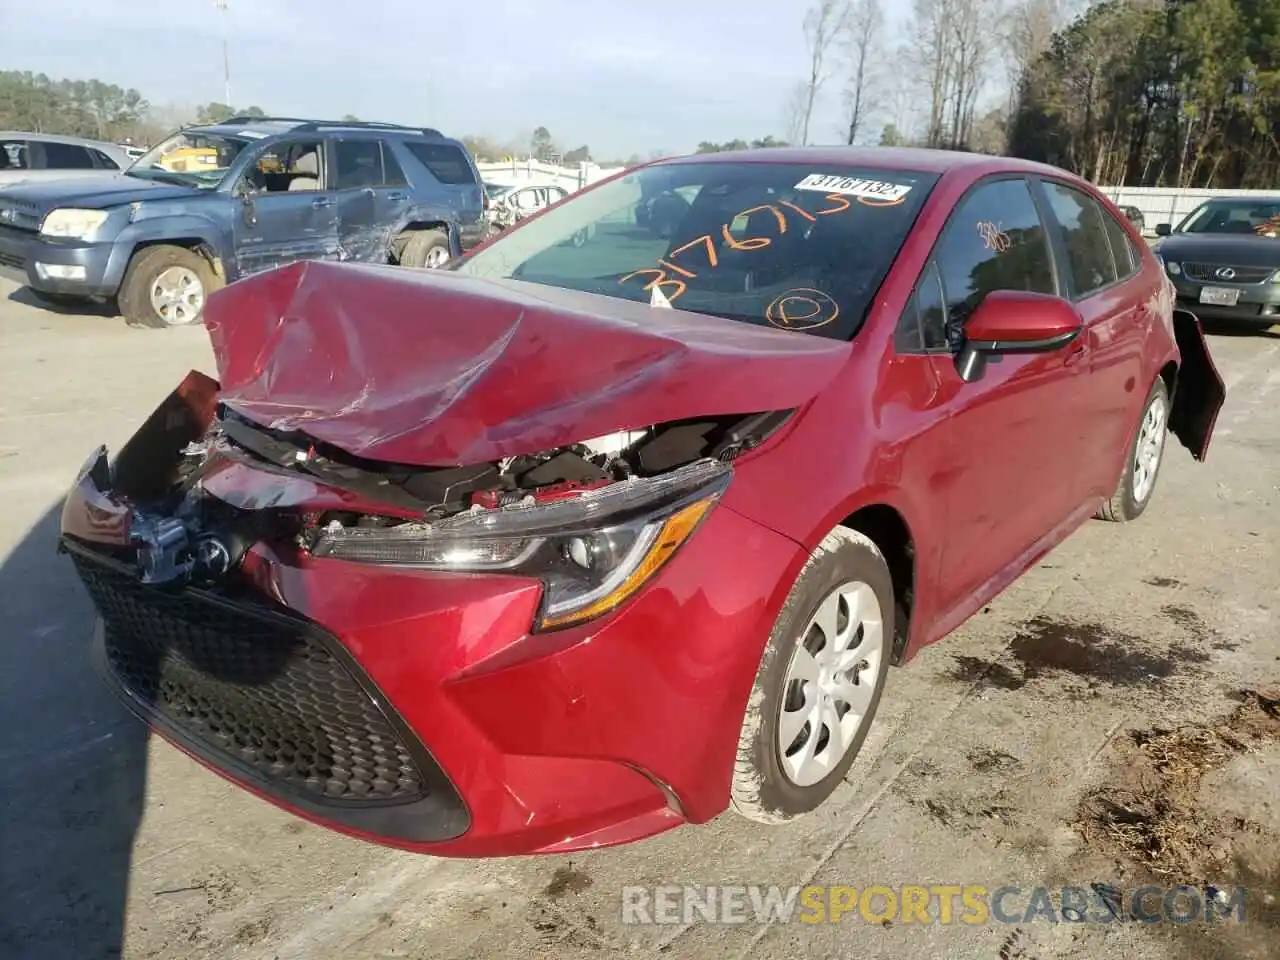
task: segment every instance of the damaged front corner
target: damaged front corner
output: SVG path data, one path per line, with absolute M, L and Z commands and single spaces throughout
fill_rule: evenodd
M 153 412 L 121 449 L 113 465 L 112 482 L 115 491 L 126 498 L 136 501 L 162 497 L 172 484 L 174 471 L 181 460 L 184 449 L 204 437 L 216 415 L 219 381 L 193 369 Z

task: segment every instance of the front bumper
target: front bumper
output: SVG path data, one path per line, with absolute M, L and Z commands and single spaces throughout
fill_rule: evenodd
M 334 829 L 385 844 L 444 856 L 484 856 L 567 851 L 632 841 L 687 822 L 705 822 L 726 808 L 740 724 L 762 649 L 790 577 L 803 561 L 802 548 L 720 505 L 648 586 L 613 615 L 580 628 L 530 635 L 541 586 L 513 577 L 441 574 L 298 556 L 260 543 L 245 558 L 241 576 L 215 588 L 142 585 L 119 547 L 85 541 L 85 532 L 106 531 L 103 540 L 119 539 L 120 524 L 104 516 L 101 497 L 72 496 L 64 510 L 62 539 L 101 616 L 97 647 L 107 678 L 156 731 L 213 770 L 285 809 Z
M 1249 322 L 1267 326 L 1280 323 L 1280 283 L 1247 284 L 1238 286 L 1239 298 L 1236 304 L 1231 306 L 1200 303 L 1201 290 L 1205 287 L 1227 287 L 1231 285 L 1220 283 L 1202 283 L 1182 277 L 1172 278 L 1176 290 L 1178 307 L 1190 311 L 1202 319 Z
M 29 231 L 0 227 L 0 276 L 41 292 L 89 296 L 110 296 L 116 294 L 116 285 L 111 276 L 111 256 L 114 248 L 112 243 L 93 243 L 76 240 L 50 239 Z M 67 269 L 74 273 L 65 276 Z

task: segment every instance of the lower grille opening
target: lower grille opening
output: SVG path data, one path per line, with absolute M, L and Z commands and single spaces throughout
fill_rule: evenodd
M 407 839 L 440 840 L 461 834 L 468 818 L 456 791 L 411 731 L 389 710 L 338 641 L 315 624 L 252 598 L 230 598 L 192 587 L 176 590 L 144 585 L 128 565 L 68 540 L 64 541 L 103 621 L 100 655 L 109 674 L 138 712 L 199 756 L 285 802 L 361 829 Z

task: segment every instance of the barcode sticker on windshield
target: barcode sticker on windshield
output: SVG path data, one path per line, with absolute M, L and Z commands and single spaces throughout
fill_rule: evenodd
M 911 186 L 875 180 L 814 173 L 806 177 L 796 185 L 794 189 L 820 192 L 888 202 L 894 202 L 902 199 L 912 190 Z

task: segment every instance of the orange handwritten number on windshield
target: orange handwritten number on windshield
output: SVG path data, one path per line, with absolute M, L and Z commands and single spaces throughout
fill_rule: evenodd
M 745 251 L 761 249 L 770 245 L 772 240 L 765 238 L 750 238 L 739 241 L 733 238 L 729 231 L 729 226 L 725 224 L 722 228 L 722 234 L 726 244 L 732 249 Z
M 754 212 L 767 211 L 772 212 L 776 219 L 778 224 L 780 233 L 785 233 L 787 229 L 787 222 L 784 214 L 774 206 L 770 204 L 766 204 L 747 209 L 742 211 L 734 218 L 735 220 L 739 217 L 747 217 Z
M 704 235 L 691 241 L 672 251 L 668 254 L 668 259 L 673 259 L 683 252 L 699 244 L 704 245 L 710 267 L 715 268 L 718 264 L 718 257 L 713 239 L 710 235 Z
M 812 214 L 795 204 L 788 201 L 780 201 L 780 205 L 787 207 L 799 214 L 807 220 L 811 222 L 816 222 L 816 217 Z
M 643 275 L 657 275 L 642 288 L 649 292 L 655 287 L 662 290 L 668 301 L 673 301 L 686 291 L 687 286 L 683 281 L 673 278 L 669 278 L 664 270 L 657 268 L 645 268 L 623 276 L 618 282 L 621 284 L 635 277 Z M 668 288 L 672 288 L 675 292 L 668 292 Z
M 842 195 L 833 193 L 825 197 L 825 199 L 838 203 L 838 206 L 818 211 L 815 212 L 820 216 L 844 212 L 850 209 L 851 205 L 850 201 Z

